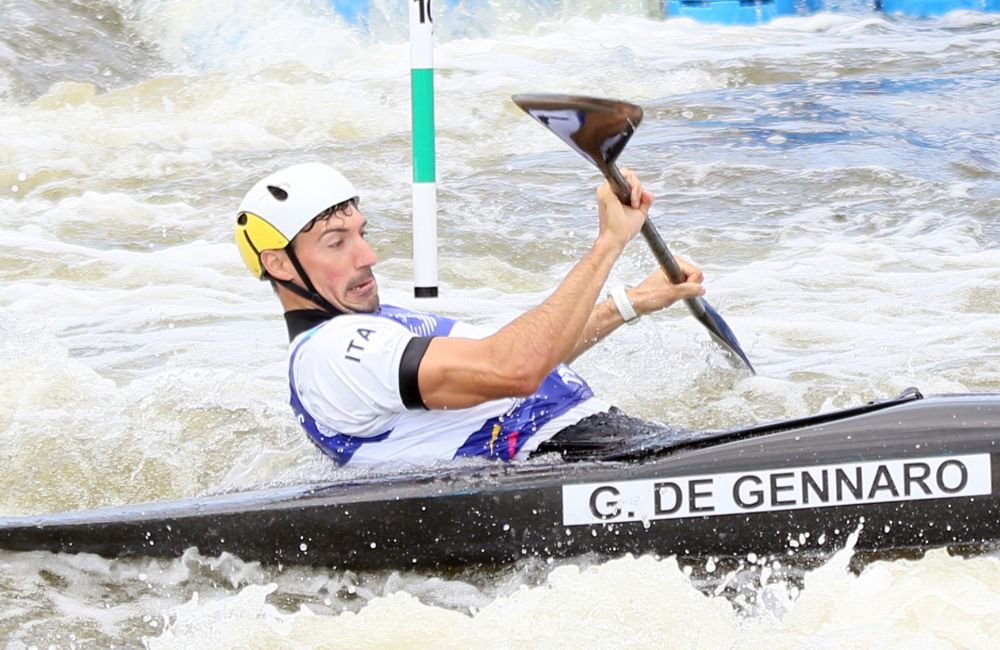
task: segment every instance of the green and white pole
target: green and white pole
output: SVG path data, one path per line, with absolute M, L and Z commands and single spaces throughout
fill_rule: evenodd
M 414 272 L 414 297 L 438 297 L 437 241 L 437 210 L 433 70 L 433 19 L 431 13 L 431 0 L 410 0 L 409 20 L 410 32 L 413 179 L 412 192 L 412 229 Z

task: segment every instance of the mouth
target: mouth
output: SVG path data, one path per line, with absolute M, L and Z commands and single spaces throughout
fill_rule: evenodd
M 359 296 L 364 295 L 374 289 L 376 283 L 375 282 L 374 276 L 370 275 L 365 278 L 348 289 L 348 294 Z

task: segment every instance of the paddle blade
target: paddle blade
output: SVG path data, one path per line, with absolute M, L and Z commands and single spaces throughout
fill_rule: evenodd
M 695 314 L 712 336 L 712 338 L 728 352 L 732 361 L 738 366 L 740 361 L 755 376 L 756 372 L 739 343 L 735 334 L 720 314 L 704 299 L 697 299 L 704 311 L 702 315 Z
M 562 139 L 566 143 L 596 166 L 606 177 L 612 174 L 618 157 L 627 144 L 644 115 L 639 106 L 627 102 L 598 98 L 557 94 L 519 94 L 511 97 L 515 104 Z

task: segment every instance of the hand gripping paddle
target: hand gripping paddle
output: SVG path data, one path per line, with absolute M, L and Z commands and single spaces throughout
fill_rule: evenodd
M 616 160 L 624 149 L 642 118 L 643 112 L 639 106 L 626 102 L 588 97 L 553 94 L 520 94 L 512 97 L 515 104 L 562 139 L 567 144 L 596 166 L 609 181 L 616 194 L 623 203 L 629 204 L 630 188 L 616 165 Z M 729 353 L 729 358 L 737 365 L 742 364 L 754 374 L 754 369 L 729 326 L 710 304 L 699 296 L 684 301 L 691 312 L 708 330 L 715 341 Z M 640 230 L 654 255 L 671 282 L 681 284 L 687 278 L 648 217 Z

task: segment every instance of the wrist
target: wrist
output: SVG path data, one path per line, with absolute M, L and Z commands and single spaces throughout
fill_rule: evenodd
M 592 249 L 601 252 L 606 252 L 612 254 L 616 257 L 622 253 L 627 242 L 621 242 L 606 232 L 601 232 L 593 244 Z
M 623 285 L 619 285 L 614 287 L 608 292 L 608 296 L 618 313 L 626 324 L 631 324 L 637 321 L 641 315 L 633 303 L 628 294 L 629 288 Z
M 627 292 L 630 301 L 637 314 L 641 316 L 649 314 L 659 309 L 654 304 L 655 301 L 643 290 L 642 286 L 633 288 L 629 288 Z

